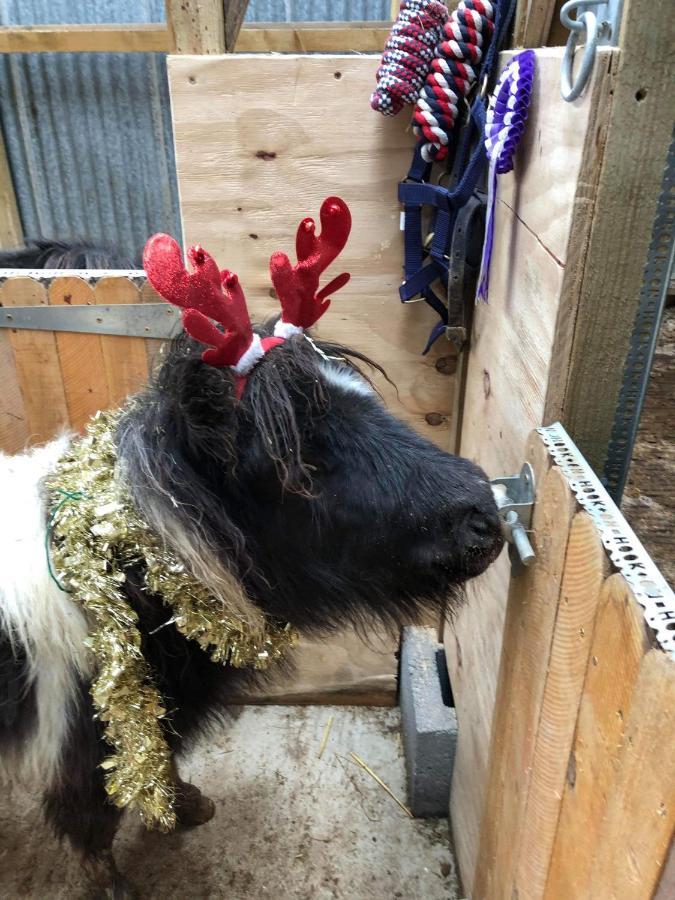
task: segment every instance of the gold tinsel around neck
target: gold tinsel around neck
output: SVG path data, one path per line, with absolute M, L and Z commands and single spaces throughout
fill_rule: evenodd
M 143 656 L 137 616 L 122 589 L 129 566 L 140 567 L 144 573 L 144 589 L 167 607 L 167 618 L 186 638 L 194 640 L 216 661 L 236 667 L 265 668 L 298 639 L 290 626 L 278 626 L 260 613 L 257 622 L 233 613 L 188 572 L 180 559 L 158 540 L 131 501 L 118 471 L 113 435 L 119 413 L 98 413 L 83 436 L 73 442 L 47 480 L 50 514 L 46 546 L 55 580 L 84 608 L 92 627 L 87 641 L 96 663 L 96 674 L 91 686 L 92 699 L 112 754 L 104 760 L 106 791 L 117 807 L 136 806 L 146 824 L 168 830 L 175 826 L 174 791 L 171 777 L 170 752 L 164 734 L 167 715 L 151 669 Z

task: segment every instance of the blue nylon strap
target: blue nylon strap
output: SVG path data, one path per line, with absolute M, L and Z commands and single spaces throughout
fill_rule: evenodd
M 421 154 L 423 142 L 418 140 L 407 179 L 399 185 L 399 199 L 404 208 L 404 268 L 405 280 L 399 290 L 401 301 L 408 302 L 420 295 L 437 313 L 441 320 L 433 329 L 424 352 L 428 351 L 437 338 L 443 333 L 448 321 L 448 308 L 430 287 L 439 278 L 445 285 L 449 276 L 449 254 L 458 210 L 463 207 L 474 193 L 485 169 L 487 157 L 482 135 L 484 130 L 487 106 L 487 93 L 484 97 L 477 96 L 470 109 L 470 117 L 461 132 L 455 153 L 453 171 L 457 180 L 451 190 L 429 183 L 432 165 L 424 161 Z M 481 69 L 482 76 L 492 80 L 498 52 L 515 10 L 517 0 L 503 0 L 497 3 L 494 33 Z M 427 252 L 424 245 L 422 206 L 431 206 L 435 211 L 432 217 L 433 238 Z M 473 138 L 478 138 L 472 151 L 471 146 Z

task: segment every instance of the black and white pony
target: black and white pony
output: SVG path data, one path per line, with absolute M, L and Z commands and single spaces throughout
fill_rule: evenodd
M 500 524 L 488 479 L 473 462 L 445 453 L 390 414 L 361 370 L 372 363 L 356 351 L 296 334 L 263 358 L 252 371 L 242 398 L 237 401 L 231 369 L 205 365 L 201 345 L 185 335 L 175 341 L 150 385 L 123 414 L 115 437 L 119 462 L 135 504 L 147 522 L 215 596 L 226 598 L 234 577 L 247 603 L 308 633 L 326 633 L 348 624 L 398 626 L 459 600 L 461 584 L 484 571 L 501 550 Z M 43 788 L 46 819 L 81 852 L 92 871 L 92 885 L 112 896 L 125 896 L 124 883 L 115 868 L 110 850 L 121 813 L 107 800 L 100 763 L 107 753 L 88 693 L 95 666 L 84 645 L 89 625 L 81 608 L 50 579 L 45 550 L 47 510 L 43 484 L 72 438 L 65 436 L 22 455 L 0 458 L 0 752 L 6 771 L 31 776 Z M 139 616 L 144 652 L 171 715 L 165 734 L 176 755 L 187 750 L 198 732 L 226 706 L 235 682 L 255 675 L 220 665 L 168 624 L 161 600 L 141 590 L 142 572 L 128 571 L 125 592 Z M 212 803 L 176 776 L 179 789 L 177 812 L 181 824 L 199 824 L 213 815 Z M 263 336 L 272 333 L 269 325 L 255 330 Z

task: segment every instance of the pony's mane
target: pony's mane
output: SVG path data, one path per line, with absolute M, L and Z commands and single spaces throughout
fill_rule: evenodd
M 140 259 L 128 257 L 115 248 L 98 246 L 89 242 L 68 242 L 57 240 L 39 238 L 27 240 L 24 247 L 8 250 L 0 251 L 0 268 L 24 269 L 140 269 Z

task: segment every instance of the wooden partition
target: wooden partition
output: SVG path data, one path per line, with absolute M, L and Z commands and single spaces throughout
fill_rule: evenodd
M 0 330 L 0 371 L 3 383 L 3 398 L 0 407 L 0 450 L 6 453 L 17 453 L 26 447 L 45 442 L 64 430 L 81 431 L 88 419 L 98 410 L 119 404 L 127 395 L 139 389 L 147 380 L 149 369 L 158 350 L 156 342 L 141 338 L 42 331 L 4 329 Z M 71 273 L 47 279 L 43 277 L 27 277 L 15 272 L 0 284 L 0 303 L 1 307 L 56 305 L 101 305 L 158 301 L 157 297 L 146 282 L 144 273 L 104 274 L 98 277 Z
M 534 433 L 525 452 L 539 476 L 532 534 L 537 554 L 536 563 L 524 573 L 511 579 L 490 749 L 487 786 L 472 895 L 474 900 L 605 900 L 647 900 L 653 896 L 662 877 L 675 824 L 675 660 L 659 646 L 627 581 L 610 563 L 597 523 L 578 503 L 570 486 L 569 475 L 552 463 L 539 435 Z M 620 529 L 632 547 L 634 569 L 650 562 L 627 526 Z M 675 605 L 672 593 L 657 576 L 652 591 L 662 590 L 663 621 Z

